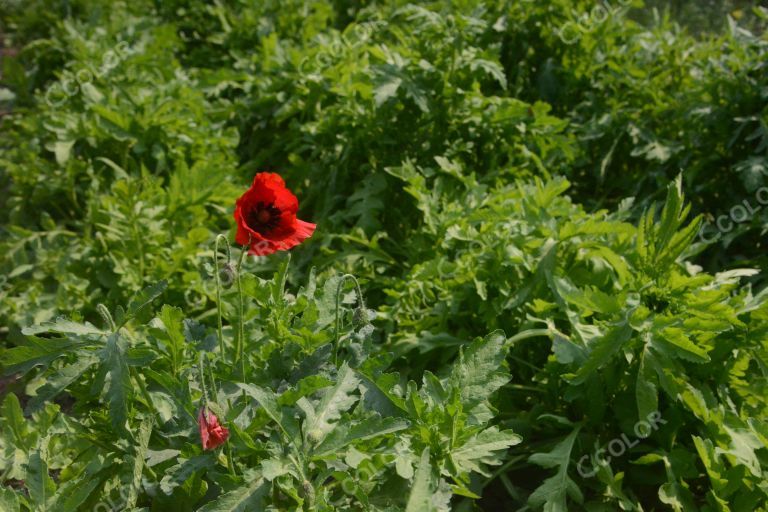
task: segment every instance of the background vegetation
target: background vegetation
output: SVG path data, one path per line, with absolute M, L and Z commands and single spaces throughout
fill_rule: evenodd
M 768 229 L 768 9 L 749 2 L 549 1 L 354 2 L 343 0 L 135 0 L 6 0 L 0 3 L 2 66 L 0 85 L 0 510 L 296 510 L 609 510 L 750 511 L 768 509 L 768 294 L 765 290 L 765 234 Z M 219 343 L 213 245 L 219 232 L 233 238 L 232 208 L 257 171 L 278 171 L 301 201 L 300 217 L 319 224 L 313 238 L 287 255 L 245 260 L 241 277 L 244 312 L 235 286 L 222 295 L 224 325 Z M 200 374 L 206 372 L 216 413 L 233 432 L 224 451 L 202 452 L 194 423 L 204 393 Z M 638 436 L 637 424 L 660 417 L 653 432 Z M 596 453 L 613 446 L 605 465 Z

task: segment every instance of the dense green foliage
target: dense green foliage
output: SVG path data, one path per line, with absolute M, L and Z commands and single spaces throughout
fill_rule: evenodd
M 1 1 L 0 175 L 0 510 L 521 510 L 768 511 L 768 297 L 764 240 L 768 222 L 768 10 L 743 2 L 714 2 L 709 18 L 683 0 L 663 12 L 629 0 L 520 2 L 464 0 L 416 3 L 334 0 Z M 239 266 L 240 248 L 225 249 L 218 233 L 233 238 L 232 206 L 257 171 L 278 171 L 301 200 L 300 217 L 319 224 L 313 237 L 289 254 L 244 259 L 236 284 L 218 292 L 221 265 Z M 223 449 L 203 451 L 197 431 L 197 413 L 205 401 L 232 433 Z

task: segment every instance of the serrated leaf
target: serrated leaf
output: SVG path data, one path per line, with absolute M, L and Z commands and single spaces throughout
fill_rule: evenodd
M 133 297 L 126 310 L 124 318 L 117 322 L 121 325 L 137 315 L 143 309 L 164 292 L 167 287 L 167 281 L 162 280 L 145 288 Z
M 109 405 L 110 417 L 113 428 L 119 431 L 124 431 L 128 410 L 128 397 L 131 393 L 131 385 L 129 371 L 125 357 L 126 343 L 117 333 L 110 335 L 104 348 L 99 354 L 101 359 L 103 368 L 109 376 L 109 380 L 105 393 L 106 398 Z
M 624 345 L 630 338 L 633 331 L 631 327 L 627 321 L 623 321 L 618 325 L 614 326 L 607 334 L 588 347 L 590 351 L 586 361 L 569 381 L 577 385 L 585 382 L 590 375 L 605 365 L 622 349 Z
M 317 444 L 335 428 L 335 422 L 341 418 L 341 414 L 347 410 L 356 403 L 359 397 L 352 394 L 358 388 L 360 381 L 353 370 L 344 362 L 339 369 L 335 386 L 325 391 L 317 407 L 307 415 L 304 431 L 312 434 Z M 303 398 L 297 402 L 300 406 L 308 402 Z
M 675 354 L 679 357 L 692 362 L 704 363 L 710 361 L 710 358 L 706 351 L 705 351 L 692 342 L 683 329 L 672 327 L 662 329 L 660 333 L 664 340 L 673 346 Z
M 83 353 L 76 362 L 61 369 L 46 378 L 46 384 L 36 390 L 36 394 L 29 401 L 25 409 L 28 415 L 34 413 L 46 403 L 54 398 L 65 389 L 73 382 L 81 377 L 83 373 L 96 363 L 99 359 Z
M 510 377 L 508 372 L 503 366 L 506 355 L 506 338 L 501 330 L 488 334 L 485 338 L 474 341 L 467 350 L 460 354 L 459 358 L 454 364 L 451 370 L 450 381 L 460 392 L 461 399 L 466 408 L 470 409 L 476 405 L 486 400 L 491 394 L 509 381 Z
M 476 472 L 486 476 L 491 476 L 484 469 L 483 465 L 498 465 L 503 462 L 504 450 L 521 442 L 522 438 L 510 430 L 500 431 L 495 425 L 473 436 L 457 449 L 451 450 L 450 456 L 461 471 Z
M 533 463 L 546 468 L 558 468 L 557 473 L 543 482 L 529 497 L 528 502 L 534 507 L 543 507 L 543 510 L 550 512 L 568 512 L 567 499 L 568 495 L 579 503 L 584 499 L 581 492 L 575 482 L 569 477 L 567 472 L 574 443 L 580 429 L 577 427 L 563 440 L 550 451 L 531 455 L 528 460 Z
M 126 459 L 125 467 L 128 471 L 123 471 L 123 488 L 127 493 L 123 494 L 125 501 L 124 507 L 129 508 L 134 507 L 139 496 L 139 492 L 141 487 L 141 478 L 144 466 L 149 443 L 154 423 L 152 417 L 147 417 L 142 423 L 133 445 L 134 452 Z
M 77 349 L 88 345 L 92 342 L 84 342 L 77 339 L 61 338 L 41 338 L 34 336 L 27 336 L 22 345 L 2 352 L 3 376 L 19 373 L 24 374 L 34 367 L 39 365 L 46 366 L 56 359 Z

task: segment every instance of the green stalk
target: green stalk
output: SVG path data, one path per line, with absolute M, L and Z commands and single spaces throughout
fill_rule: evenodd
M 219 240 L 223 239 L 225 242 L 227 258 L 227 263 L 229 264 L 231 260 L 231 254 L 230 245 L 226 236 L 221 234 L 218 234 L 215 240 L 214 262 L 215 266 L 216 293 L 217 313 L 218 320 L 217 327 L 217 334 L 222 360 L 224 357 L 224 344 L 222 330 L 223 326 L 222 319 L 221 292 L 221 281 L 219 271 L 219 263 L 218 259 L 219 251 Z
M 238 333 L 238 353 L 241 364 L 242 376 L 245 384 L 247 380 L 246 377 L 244 327 L 244 308 L 241 278 L 241 271 L 242 265 L 248 246 L 243 246 L 238 262 L 236 271 L 237 285 L 237 291 L 239 304 Z

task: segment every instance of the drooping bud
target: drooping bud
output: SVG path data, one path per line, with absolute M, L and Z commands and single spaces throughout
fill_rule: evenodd
M 228 262 L 219 270 L 219 277 L 221 284 L 223 288 L 227 289 L 231 287 L 235 281 L 236 275 L 236 271 L 234 267 Z

